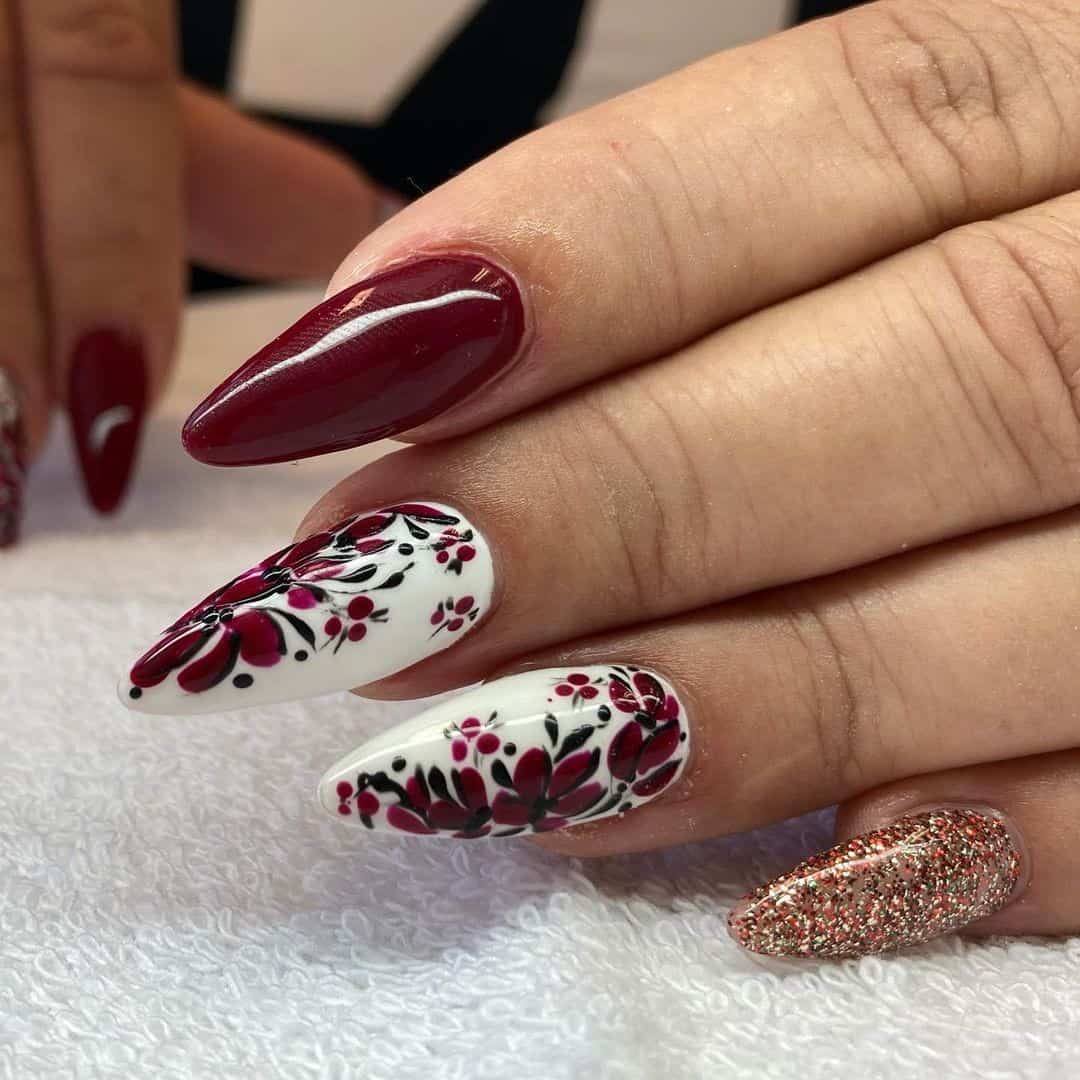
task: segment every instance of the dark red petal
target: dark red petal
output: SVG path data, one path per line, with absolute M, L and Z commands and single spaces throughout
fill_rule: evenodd
M 283 550 L 277 557 L 277 565 L 292 567 L 330 545 L 332 540 L 332 534 L 324 531 L 315 534 Z
M 548 798 L 558 799 L 588 778 L 595 769 L 598 762 L 598 755 L 592 751 L 584 750 L 570 755 L 556 767 L 548 787 Z
M 480 772 L 473 768 L 465 768 L 458 773 L 455 785 L 465 804 L 472 812 L 489 805 L 484 779 Z
M 615 736 L 609 748 L 607 758 L 608 769 L 615 778 L 625 781 L 631 781 L 636 770 L 637 757 L 643 743 L 642 729 L 636 721 L 630 721 Z
M 668 785 L 681 763 L 677 760 L 668 763 L 633 785 L 631 789 L 634 794 L 640 796 L 650 796 L 656 794 Z
M 414 776 L 412 776 L 406 781 L 405 788 L 411 802 L 417 807 L 422 810 L 427 809 L 430 805 L 430 795 L 428 791 L 426 783 Z
M 389 825 L 399 830 L 414 834 L 425 835 L 433 834 L 436 830 L 429 827 L 419 818 L 407 810 L 397 805 L 393 805 L 387 810 L 386 819 Z
M 433 803 L 428 810 L 427 814 L 429 822 L 438 829 L 455 830 L 463 828 L 472 815 L 469 811 L 454 803 L 441 800 Z
M 295 586 L 289 590 L 287 597 L 289 606 L 295 609 L 306 610 L 314 607 L 318 604 L 318 599 L 308 587 L 300 586 Z
M 510 826 L 522 826 L 528 823 L 530 810 L 529 806 L 518 799 L 504 792 L 498 792 L 492 806 L 492 816 L 495 823 Z
M 220 591 L 214 598 L 215 606 L 236 605 L 241 604 L 268 591 L 268 586 L 260 570 L 255 569 L 236 579 Z
M 197 653 L 202 645 L 213 633 L 201 626 L 193 626 L 171 634 L 164 638 L 133 664 L 130 674 L 131 683 L 142 688 L 149 688 L 158 685 L 174 670 L 184 664 Z
M 660 682 L 653 675 L 643 672 L 638 672 L 633 675 L 633 683 L 641 702 L 643 710 L 651 715 L 655 713 L 664 700 L 665 694 Z
M 227 629 L 220 633 L 217 640 L 210 651 L 181 670 L 178 676 L 178 683 L 183 690 L 192 693 L 203 692 L 218 684 L 228 676 L 235 665 L 240 647 L 239 636 Z
M 358 518 L 349 524 L 341 533 L 341 537 L 354 541 L 370 536 L 382 531 L 390 521 L 390 517 L 385 514 L 376 514 Z
M 667 694 L 663 705 L 657 713 L 655 718 L 660 722 L 665 722 L 669 720 L 676 719 L 679 715 L 680 710 L 678 701 L 673 694 Z
M 646 741 L 639 760 L 636 771 L 640 774 L 647 773 L 668 759 L 679 746 L 680 726 L 678 721 L 670 721 L 663 726 L 657 729 Z
M 614 706 L 621 711 L 631 713 L 638 711 L 639 706 L 636 696 L 628 685 L 620 677 L 612 676 L 609 683 L 609 696 Z
M 545 794 L 551 773 L 551 760 L 546 749 L 534 747 L 529 750 L 519 759 L 513 774 L 514 786 L 521 799 L 527 803 L 532 803 Z
M 584 785 L 555 802 L 552 808 L 552 813 L 565 818 L 573 817 L 588 809 L 604 795 L 605 787 L 599 783 L 593 782 Z
M 240 654 L 244 661 L 253 666 L 260 667 L 269 667 L 275 665 L 286 652 L 284 636 L 276 620 L 264 611 L 253 609 L 237 615 L 229 625 L 230 630 L 240 636 L 241 642 Z
M 546 817 L 533 826 L 535 831 L 540 832 L 552 831 L 566 827 L 569 823 L 566 819 L 555 817 Z
M 355 546 L 356 553 L 363 555 L 370 555 L 378 553 L 386 549 L 392 545 L 393 541 L 375 538 L 358 541 Z

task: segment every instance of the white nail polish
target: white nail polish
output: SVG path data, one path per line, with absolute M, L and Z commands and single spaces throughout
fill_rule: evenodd
M 386 677 L 450 646 L 467 634 L 489 609 L 493 587 L 493 564 L 487 542 L 460 512 L 440 504 L 405 503 L 354 516 L 331 529 L 281 550 L 223 587 L 178 620 L 134 666 L 120 687 L 120 698 L 134 710 L 163 714 L 194 714 L 295 699 L 344 690 Z
M 326 809 L 343 820 L 373 829 L 468 839 L 547 831 L 623 813 L 650 801 L 672 787 L 684 770 L 689 749 L 689 728 L 682 704 L 669 684 L 657 674 L 631 666 L 606 665 L 533 671 L 497 680 L 437 705 L 413 720 L 380 735 L 337 763 L 320 781 L 319 798 Z

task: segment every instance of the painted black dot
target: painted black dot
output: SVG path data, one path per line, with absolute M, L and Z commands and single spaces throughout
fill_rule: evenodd
M 620 783 L 617 787 L 617 791 L 621 793 L 627 789 L 628 785 L 625 783 Z
M 413 545 L 407 543 L 403 543 L 398 546 L 398 552 L 402 555 L 408 556 L 414 553 L 414 549 Z
M 305 650 L 298 650 L 294 655 L 294 660 L 301 662 L 305 661 L 309 658 L 309 653 Z
M 611 712 L 609 707 L 605 705 L 601 705 L 597 711 L 597 715 L 600 720 L 605 722 L 609 720 L 611 716 Z
M 249 674 L 239 674 L 233 678 L 232 683 L 237 689 L 244 689 L 249 687 L 254 683 L 254 678 Z
M 515 743 L 508 742 L 503 745 L 504 754 L 508 756 L 512 756 L 516 754 L 517 748 Z
M 138 687 L 132 687 L 129 691 L 129 697 L 134 700 L 138 700 L 142 695 L 143 691 Z
M 687 734 L 688 733 L 684 732 L 680 734 L 680 737 L 679 741 L 681 742 L 685 742 L 687 738 Z
M 618 809 L 620 813 L 625 813 L 633 808 L 633 804 L 630 802 L 625 802 L 620 805 Z
M 392 769 L 396 772 L 401 772 L 406 767 L 407 763 L 406 758 L 402 756 L 396 756 L 392 762 Z

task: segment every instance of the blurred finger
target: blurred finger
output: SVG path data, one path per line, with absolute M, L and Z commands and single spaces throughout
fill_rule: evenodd
M 182 282 L 180 148 L 173 49 L 174 5 L 166 0 L 20 0 L 20 15 L 51 327 L 51 350 L 58 394 L 66 403 L 88 498 L 100 512 L 116 509 L 129 483 L 145 410 L 164 377 L 172 355 Z
M 373 185 L 342 157 L 306 139 L 243 115 L 213 94 L 189 84 L 181 87 L 180 99 L 185 145 L 189 253 L 194 259 L 224 271 L 252 277 L 301 278 L 327 276 L 358 236 L 366 234 L 375 223 L 380 199 Z

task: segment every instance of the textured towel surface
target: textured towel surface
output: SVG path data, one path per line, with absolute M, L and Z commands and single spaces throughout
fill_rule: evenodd
M 141 483 L 122 520 L 95 522 L 78 500 L 63 438 L 35 471 L 27 543 L 0 565 L 0 1077 L 311 1078 L 381 1080 L 526 1080 L 893 1077 L 1067 1078 L 1080 1075 L 1080 941 L 970 945 L 951 939 L 909 955 L 831 966 L 764 965 L 739 954 L 724 932 L 724 913 L 741 890 L 829 841 L 826 815 L 744 837 L 644 856 L 580 863 L 554 858 L 526 842 L 449 844 L 367 836 L 338 826 L 314 804 L 314 785 L 323 768 L 371 731 L 412 710 L 346 697 L 184 720 L 134 716 L 115 702 L 113 684 L 125 661 L 191 601 L 287 539 L 310 501 L 364 457 L 344 454 L 303 464 L 238 472 L 208 470 L 186 460 L 177 445 L 178 416 L 213 379 L 304 304 L 305 296 L 216 301 L 190 318 L 185 353 L 191 358 L 149 434 Z

